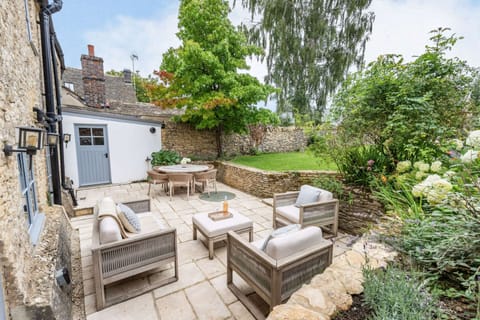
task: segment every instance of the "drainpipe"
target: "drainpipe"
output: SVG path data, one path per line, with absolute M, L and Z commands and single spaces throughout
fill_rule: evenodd
M 73 206 L 77 206 L 77 202 L 74 191 L 70 183 L 66 184 L 65 170 L 63 132 L 62 103 L 61 105 L 61 85 L 59 82 L 59 74 L 55 56 L 56 55 L 52 54 L 52 58 L 53 76 L 55 88 L 55 99 L 57 104 L 56 108 L 58 128 L 59 140 L 58 148 L 60 157 L 61 186 L 68 191 L 72 199 Z M 62 71 L 65 70 L 64 57 L 63 52 L 56 36 L 55 30 L 53 25 L 53 21 L 50 21 L 50 35 L 52 52 L 56 52 L 58 55 L 60 60 L 60 64 Z
M 45 96 L 46 110 L 48 128 L 48 132 L 52 133 L 56 133 L 56 128 L 57 116 L 55 111 L 54 92 L 52 81 L 52 56 L 52 49 L 50 37 L 50 21 L 51 15 L 61 10 L 62 6 L 62 0 L 54 0 L 53 4 L 48 4 L 48 0 L 42 0 L 41 3 L 40 22 L 42 51 L 43 71 Z M 59 172 L 59 159 L 58 148 L 54 146 L 51 150 L 50 160 L 51 162 L 53 194 L 55 204 L 62 205 L 61 192 L 61 186 Z

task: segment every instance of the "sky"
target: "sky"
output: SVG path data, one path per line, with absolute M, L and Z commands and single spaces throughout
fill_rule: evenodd
M 176 37 L 178 18 L 178 1 L 170 0 L 94 0 L 64 0 L 62 10 L 53 16 L 57 36 L 64 51 L 66 66 L 80 68 L 80 54 L 87 54 L 87 44 L 95 45 L 95 55 L 103 58 L 105 71 L 111 70 L 136 69 L 145 77 L 160 67 L 163 53 L 171 47 L 178 47 L 180 43 Z M 365 58 L 366 63 L 374 60 L 381 54 L 393 53 L 402 54 L 407 61 L 423 52 L 430 36 L 429 31 L 441 27 L 450 27 L 455 35 L 463 36 L 449 55 L 459 57 L 473 67 L 480 67 L 480 0 L 373 0 L 370 9 L 376 16 L 371 37 L 366 47 Z M 235 25 L 243 21 L 248 21 L 248 14 L 236 2 L 237 6 L 232 12 L 230 18 Z M 251 63 L 251 74 L 262 80 L 266 73 L 266 67 L 255 59 Z M 139 57 L 132 66 L 132 53 Z

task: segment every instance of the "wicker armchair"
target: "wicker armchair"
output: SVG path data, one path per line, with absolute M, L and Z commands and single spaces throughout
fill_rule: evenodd
M 150 212 L 150 200 L 124 203 L 138 214 L 142 223 L 150 223 L 145 226 L 154 231 L 137 235 L 133 237 L 104 244 L 100 244 L 98 209 L 98 204 L 94 210 L 92 245 L 92 251 L 93 267 L 96 295 L 97 311 L 108 306 L 139 295 L 161 286 L 178 280 L 178 263 L 176 230 L 172 228 L 165 229 L 155 224 L 155 220 Z M 174 275 L 149 285 L 138 288 L 108 299 L 105 289 L 107 285 L 160 267 L 168 263 L 174 263 Z
M 338 218 L 339 202 L 337 199 L 333 199 L 330 192 L 319 189 L 326 195 L 328 200 L 319 199 L 319 201 L 303 204 L 295 207 L 294 205 L 300 192 L 291 192 L 276 194 L 273 197 L 273 228 L 289 224 L 299 224 L 303 227 L 308 226 L 316 226 L 320 227 L 329 233 L 329 237 L 333 237 L 337 236 L 338 228 Z
M 233 281 L 233 270 L 239 276 L 269 305 L 269 312 L 275 306 L 285 301 L 304 284 L 310 281 L 313 276 L 324 271 L 332 262 L 333 243 L 329 240 L 321 239 L 313 244 L 288 256 L 277 259 L 273 258 L 253 243 L 248 242 L 231 230 L 227 235 L 227 285 L 232 292 L 257 319 L 264 319 L 265 315 L 252 301 L 247 298 L 246 294 L 236 287 Z M 301 232 L 307 230 L 302 228 Z

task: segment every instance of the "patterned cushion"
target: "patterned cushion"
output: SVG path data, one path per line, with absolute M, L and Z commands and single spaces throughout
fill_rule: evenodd
M 141 226 L 140 221 L 136 214 L 132 209 L 125 205 L 121 203 L 117 205 L 118 211 L 118 216 L 124 227 L 126 231 L 134 233 L 139 233 L 141 230 Z
M 300 190 L 299 194 L 295 203 L 295 206 L 299 207 L 301 205 L 310 203 L 317 202 L 319 201 L 319 197 L 322 191 L 321 189 L 317 188 L 307 185 L 303 185 Z

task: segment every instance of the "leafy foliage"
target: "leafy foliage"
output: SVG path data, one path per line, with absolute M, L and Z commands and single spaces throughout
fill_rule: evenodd
M 262 84 L 254 77 L 248 74 L 237 71 L 249 69 L 245 57 L 261 53 L 260 48 L 247 44 L 243 33 L 235 29 L 228 18 L 229 9 L 228 2 L 223 0 L 183 0 L 180 5 L 178 31 L 177 35 L 183 45 L 175 49 L 171 48 L 164 54 L 160 72 L 157 73 L 163 86 L 159 90 L 165 91 L 160 94 L 161 99 L 153 102 L 162 106 L 184 108 L 185 112 L 177 120 L 193 124 L 198 129 L 216 129 L 219 156 L 222 152 L 220 137 L 223 132 L 246 132 L 251 114 L 255 112 L 255 105 L 258 101 L 265 100 L 272 91 L 271 87 Z
M 274 84 L 282 90 L 277 93 L 278 112 L 282 113 L 288 111 L 301 114 L 308 114 L 310 118 L 321 119 L 325 107 L 327 96 L 335 91 L 338 85 L 343 81 L 350 66 L 354 65 L 358 66 L 362 65 L 365 45 L 372 28 L 374 13 L 366 11 L 372 0 L 352 1 L 348 0 L 332 1 L 241 0 L 242 5 L 252 13 L 252 19 L 260 19 L 243 28 L 249 36 L 249 42 L 265 47 L 267 54 L 268 75 L 266 79 L 268 83 Z
M 343 152 L 336 155 L 335 161 L 346 182 L 349 183 L 366 187 L 370 187 L 377 177 L 392 171 L 392 164 L 389 158 L 385 156 L 383 152 L 375 146 L 363 146 L 361 147 L 354 147 L 346 149 Z
M 175 151 L 171 150 L 161 150 L 157 152 L 154 152 L 151 154 L 152 158 L 151 162 L 152 166 L 165 165 L 170 165 L 177 164 L 180 162 L 181 158 L 179 154 Z
M 377 320 L 393 319 L 414 320 L 423 320 L 440 319 L 441 314 L 438 310 L 438 301 L 429 294 L 418 276 L 414 274 L 405 272 L 397 268 L 389 267 L 390 268 L 376 270 L 364 269 L 363 273 L 365 278 L 364 285 L 364 296 L 365 302 L 373 311 L 373 316 L 368 319 Z
M 426 46 L 426 51 L 412 62 L 404 63 L 402 56 L 390 55 L 381 56 L 364 70 L 352 75 L 345 83 L 335 98 L 332 113 L 335 119 L 340 121 L 339 134 L 348 142 L 355 141 L 360 144 L 371 143 L 384 147 L 385 152 L 394 160 L 429 160 L 437 158 L 443 152 L 440 146 L 441 140 L 457 136 L 461 138 L 463 131 L 471 127 L 472 121 L 480 115 L 478 100 L 472 98 L 478 73 L 457 58 L 447 59 L 444 54 L 453 47 L 459 38 L 454 35 L 445 36 L 446 29 L 432 30 L 432 46 Z

